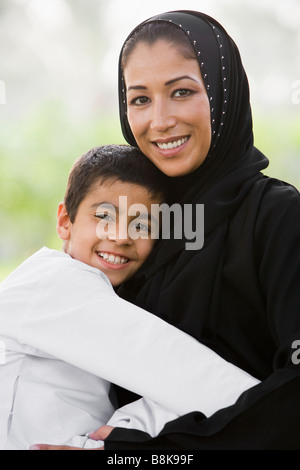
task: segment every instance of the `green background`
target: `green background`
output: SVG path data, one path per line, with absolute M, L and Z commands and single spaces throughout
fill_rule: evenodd
M 61 243 L 56 234 L 56 208 L 63 198 L 69 170 L 75 159 L 92 147 L 110 143 L 124 143 L 119 124 L 117 101 L 117 56 L 123 40 L 135 24 L 153 14 L 166 10 L 180 8 L 177 2 L 162 1 L 152 5 L 153 11 L 134 11 L 133 6 L 142 4 L 131 0 L 127 2 L 92 0 L 33 0 L 0 0 L 0 79 L 5 86 L 5 95 L 0 101 L 0 149 L 0 281 L 25 258 L 43 246 L 60 249 Z M 270 160 L 270 166 L 264 173 L 287 181 L 300 188 L 300 86 L 299 41 L 300 9 L 295 2 L 267 1 L 216 1 L 209 4 L 198 0 L 199 10 L 205 11 L 220 20 L 233 35 L 241 50 L 251 86 L 255 144 Z M 194 8 L 195 2 L 184 1 L 186 10 Z M 47 6 L 51 9 L 43 12 L 40 5 Z

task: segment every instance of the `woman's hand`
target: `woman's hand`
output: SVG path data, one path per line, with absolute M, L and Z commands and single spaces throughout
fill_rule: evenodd
M 104 447 L 88 449 L 78 448 L 79 447 L 63 446 L 59 446 L 44 444 L 37 444 L 30 447 L 30 450 L 104 450 Z M 95 440 L 104 440 L 109 436 L 111 432 L 114 428 L 112 426 L 102 425 L 98 430 L 93 432 L 89 434 L 89 438 Z

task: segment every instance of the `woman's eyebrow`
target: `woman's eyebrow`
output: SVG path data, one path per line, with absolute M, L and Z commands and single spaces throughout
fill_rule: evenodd
M 180 81 L 184 79 L 188 79 L 193 81 L 197 83 L 199 83 L 199 81 L 194 78 L 187 75 L 182 76 L 166 81 L 164 85 L 167 86 L 168 86 L 178 81 Z M 147 87 L 142 85 L 137 85 L 133 86 L 129 86 L 127 90 L 127 92 L 131 90 L 147 90 Z
M 147 87 L 145 86 L 139 85 L 135 85 L 137 86 L 129 86 L 127 90 L 127 92 L 131 90 L 147 90 Z
M 165 83 L 166 86 L 170 85 L 178 81 L 185 79 L 189 79 L 197 83 L 199 83 L 197 82 L 199 81 L 194 78 L 187 75 L 183 75 L 185 76 L 181 76 L 170 80 L 166 82 Z

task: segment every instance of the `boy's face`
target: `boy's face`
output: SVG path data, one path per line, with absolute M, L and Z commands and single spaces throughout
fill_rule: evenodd
M 159 204 L 163 201 L 150 195 L 145 187 L 135 184 L 110 179 L 100 184 L 95 184 L 79 206 L 75 220 L 72 224 L 63 203 L 59 205 L 57 229 L 59 236 L 65 241 L 65 252 L 76 259 L 100 270 L 108 277 L 113 286 L 117 286 L 132 276 L 142 265 L 152 250 L 155 241 L 151 236 L 151 204 Z M 143 205 L 139 207 L 144 214 L 136 212 L 137 208 L 136 204 Z M 152 219 L 152 228 L 153 230 L 154 219 Z

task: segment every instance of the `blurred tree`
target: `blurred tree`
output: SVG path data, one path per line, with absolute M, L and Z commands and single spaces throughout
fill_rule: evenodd
M 60 244 L 55 229 L 56 208 L 63 196 L 68 173 L 73 161 L 86 150 L 96 145 L 124 142 L 118 119 L 117 88 L 117 56 L 112 54 L 112 43 L 119 49 L 121 45 L 113 42 L 122 29 L 123 39 L 129 33 L 128 23 L 133 13 L 142 12 L 144 3 L 133 0 L 87 0 L 0 0 L 0 78 L 6 86 L 6 105 L 0 104 L 0 279 L 22 260 L 43 245 L 59 248 Z M 300 78 L 300 0 L 216 0 L 210 4 L 218 7 L 216 18 L 222 22 L 238 45 L 250 80 L 256 145 L 270 158 L 271 164 L 266 173 L 287 180 L 300 187 L 300 112 L 300 104 L 292 101 L 292 84 Z M 154 14 L 166 9 L 174 9 L 174 1 L 165 0 L 161 6 L 158 0 Z M 185 9 L 201 8 L 202 1 L 186 0 Z

